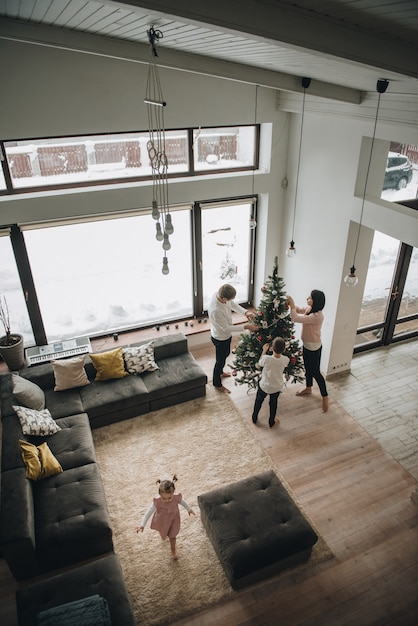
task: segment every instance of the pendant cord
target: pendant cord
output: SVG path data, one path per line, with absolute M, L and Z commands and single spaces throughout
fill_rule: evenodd
M 306 88 L 304 87 L 303 95 L 302 114 L 300 134 L 299 145 L 298 165 L 297 166 L 296 182 L 293 217 L 292 234 L 292 242 L 294 241 L 295 223 L 296 218 L 297 196 L 298 192 L 299 176 L 301 156 L 302 142 L 303 132 L 304 118 L 305 104 Z
M 361 228 L 363 215 L 369 175 L 371 164 L 374 145 L 375 140 L 378 116 L 380 105 L 381 93 L 378 93 L 378 102 L 376 112 L 373 132 L 371 145 L 368 163 L 368 167 L 367 167 L 364 187 L 360 217 L 356 243 L 355 248 L 353 259 L 353 266 L 355 269 L 355 263 L 358 247 Z

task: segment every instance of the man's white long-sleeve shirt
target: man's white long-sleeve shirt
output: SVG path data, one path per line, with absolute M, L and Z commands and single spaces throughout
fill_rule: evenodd
M 227 303 L 220 302 L 216 292 L 212 297 L 208 307 L 208 313 L 211 325 L 211 335 L 216 339 L 221 341 L 229 339 L 233 332 L 244 332 L 244 324 L 236 325 L 232 324 L 232 311 L 246 315 L 246 309 L 232 300 L 225 302 Z

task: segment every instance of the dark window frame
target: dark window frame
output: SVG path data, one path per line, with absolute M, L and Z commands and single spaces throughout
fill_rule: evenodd
M 106 185 L 121 185 L 152 180 L 152 175 L 107 178 L 94 180 L 54 184 L 28 186 L 17 188 L 13 187 L 13 179 L 10 171 L 5 144 L 14 142 L 29 141 L 61 140 L 67 143 L 80 137 L 109 137 L 109 140 L 118 135 L 126 135 L 126 141 L 132 140 L 131 133 L 147 133 L 147 130 L 138 130 L 134 131 L 127 131 L 107 133 L 99 133 L 67 136 L 5 139 L 0 139 L 0 152 L 2 156 L 1 163 L 6 184 L 6 190 L 0 189 L 0 196 L 13 196 L 37 192 L 54 191 L 68 189 L 75 189 L 96 187 Z M 207 131 L 211 129 L 227 128 L 255 128 L 255 137 L 253 159 L 253 165 L 225 168 L 195 170 L 193 154 L 193 134 L 196 129 L 195 127 L 166 129 L 166 133 L 186 131 L 188 145 L 187 150 L 189 162 L 189 167 L 187 171 L 181 172 L 167 173 L 167 179 L 189 178 L 200 176 L 215 176 L 223 173 L 253 171 L 258 169 L 259 163 L 260 124 L 242 124 L 231 126 L 206 126 L 201 129 Z

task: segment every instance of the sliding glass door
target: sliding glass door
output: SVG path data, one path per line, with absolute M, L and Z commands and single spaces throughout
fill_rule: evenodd
M 418 335 L 418 250 L 389 236 L 383 234 L 376 231 L 374 238 L 358 326 L 355 353 L 382 345 L 386 345 Z

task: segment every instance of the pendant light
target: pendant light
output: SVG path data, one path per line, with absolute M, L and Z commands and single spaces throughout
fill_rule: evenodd
M 296 252 L 294 237 L 297 200 L 297 196 L 299 179 L 299 175 L 301 155 L 302 144 L 303 128 L 304 121 L 305 103 L 306 89 L 310 86 L 311 80 L 310 78 L 304 77 L 301 82 L 303 89 L 303 93 L 302 112 L 300 133 L 299 148 L 298 162 L 296 178 L 296 182 L 294 202 L 293 222 L 292 231 L 292 236 L 289 247 L 286 252 L 287 256 L 291 258 L 295 256 Z
M 253 198 L 251 208 L 251 215 L 249 221 L 249 226 L 250 230 L 254 230 L 256 228 L 257 224 L 255 217 L 255 202 L 254 198 L 255 190 L 255 169 L 253 169 L 252 176 L 252 196 Z M 254 116 L 254 133 L 257 125 L 257 120 L 258 98 L 258 91 L 259 85 L 256 85 L 255 93 Z
M 356 242 L 352 265 L 349 272 L 344 279 L 344 283 L 349 287 L 355 287 L 358 283 L 358 278 L 356 274 L 356 270 L 355 263 L 359 240 L 362 223 L 363 214 L 366 194 L 369 175 L 375 138 L 380 104 L 381 94 L 386 92 L 389 82 L 387 79 L 379 79 L 376 86 L 376 90 L 378 94 L 378 98 L 373 132 L 368 164 L 367 168 L 362 199 L 362 203 L 360 217 Z
M 153 61 L 149 63 L 148 75 L 144 102 L 147 107 L 149 135 L 147 146 L 149 161 L 151 166 L 153 187 L 152 212 L 152 217 L 156 222 L 156 240 L 161 242 L 164 253 L 163 259 L 162 272 L 165 276 L 169 273 L 168 260 L 166 253 L 171 247 L 169 236 L 174 232 L 168 199 L 168 180 L 167 176 L 168 162 L 166 151 L 164 115 L 164 108 L 166 104 L 163 97 L 157 66 L 155 59 L 158 55 L 156 47 L 158 40 L 164 36 L 161 31 L 155 29 L 151 26 L 147 33 L 152 52 Z

